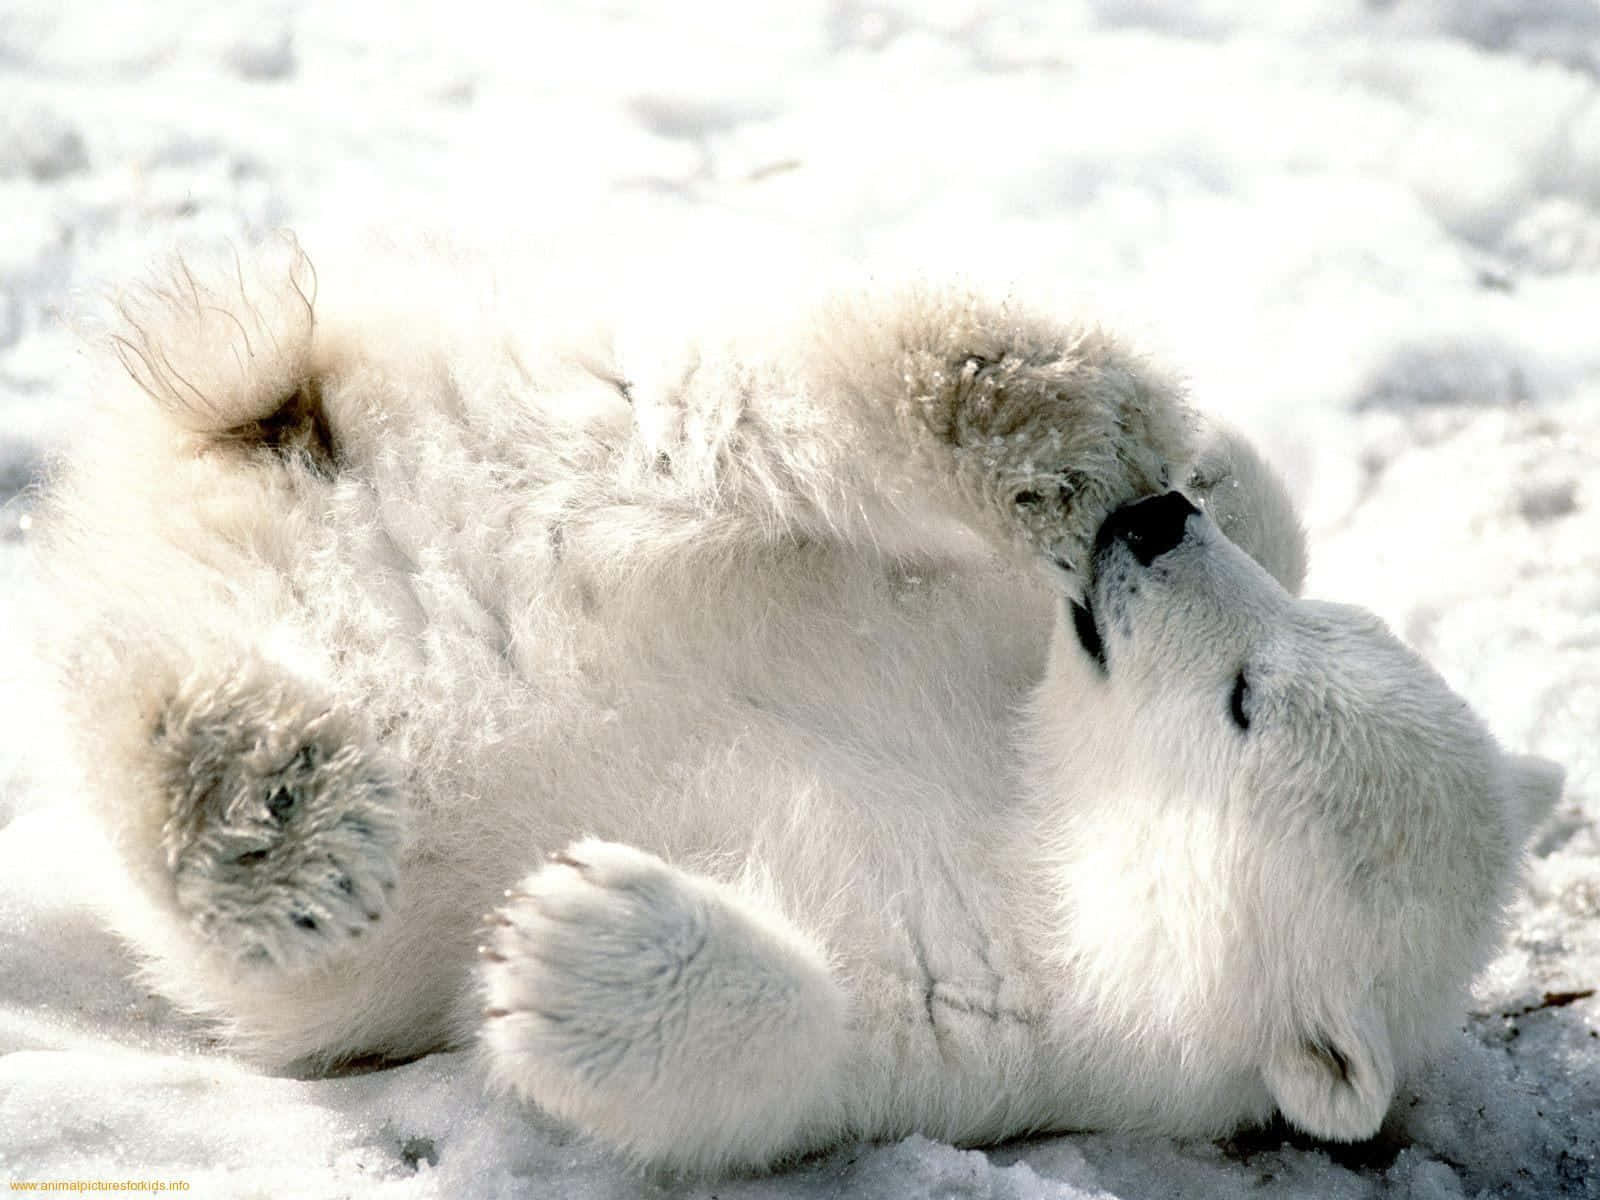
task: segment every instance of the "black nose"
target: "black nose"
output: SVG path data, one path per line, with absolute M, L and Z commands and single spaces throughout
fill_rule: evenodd
M 1128 547 L 1142 565 L 1149 566 L 1155 558 L 1175 548 L 1183 538 L 1188 518 L 1200 511 L 1180 492 L 1172 491 L 1159 496 L 1144 499 L 1118 509 L 1107 518 L 1096 538 L 1097 553 L 1118 539 Z

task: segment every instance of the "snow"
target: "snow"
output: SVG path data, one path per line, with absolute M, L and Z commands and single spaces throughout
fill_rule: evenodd
M 208 1195 L 889 1197 L 1598 1196 L 1600 1192 L 1600 613 L 1600 9 L 1588 0 L 1198 0 L 1177 6 L 1130 0 L 673 6 L 552 0 L 520 10 L 473 4 L 11 2 L 0 10 L 0 730 L 0 1084 L 0 1177 L 181 1179 Z M 1337 1149 L 1271 1130 L 1212 1144 L 1078 1134 L 974 1151 L 922 1139 L 847 1147 L 776 1176 L 686 1185 L 639 1175 L 533 1113 L 487 1095 L 467 1053 L 330 1079 L 269 1078 L 232 1059 L 132 978 L 129 957 L 98 925 L 94 843 L 25 756 L 30 696 L 15 663 L 24 640 L 4 607 L 24 584 L 30 481 L 83 408 L 80 332 L 99 295 L 189 241 L 360 223 L 407 234 L 432 228 L 563 241 L 580 224 L 614 256 L 676 253 L 683 264 L 825 262 L 993 278 L 1128 330 L 1190 373 L 1196 399 L 1255 434 L 1295 486 L 1312 538 L 1311 592 L 1372 607 L 1432 660 L 1514 749 L 1554 757 L 1569 769 L 1566 799 L 1536 839 L 1528 887 L 1451 1053 L 1404 1091 L 1375 1143 Z

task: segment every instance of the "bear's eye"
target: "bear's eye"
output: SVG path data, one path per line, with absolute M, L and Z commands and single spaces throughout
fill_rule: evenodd
M 1234 680 L 1229 702 L 1229 712 L 1234 723 L 1242 731 L 1248 731 L 1251 721 L 1245 707 L 1249 690 L 1244 671 L 1240 669 Z

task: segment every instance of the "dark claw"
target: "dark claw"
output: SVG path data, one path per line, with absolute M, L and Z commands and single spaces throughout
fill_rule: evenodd
M 267 802 L 268 813 L 275 822 L 282 824 L 287 820 L 296 803 L 294 795 L 287 787 L 279 786 L 270 795 Z
M 483 1010 L 483 1016 L 487 1019 L 496 1019 L 505 1017 L 510 1015 L 510 1011 L 502 1008 L 487 1008 Z
M 548 858 L 550 862 L 582 871 L 587 869 L 587 864 L 576 859 L 564 851 L 551 852 Z

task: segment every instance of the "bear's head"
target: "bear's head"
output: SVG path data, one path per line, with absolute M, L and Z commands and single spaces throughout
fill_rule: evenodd
M 1166 963 L 1168 996 L 1149 995 L 1146 1027 L 1223 1051 L 1218 1070 L 1254 1080 L 1289 1121 L 1316 1136 L 1355 1141 L 1379 1129 L 1400 1072 L 1459 1012 L 1465 988 L 1494 946 L 1527 836 L 1559 797 L 1563 772 L 1552 763 L 1504 754 L 1468 705 L 1375 617 L 1357 608 L 1297 598 L 1182 495 L 1171 491 L 1121 508 L 1104 521 L 1082 601 L 1068 601 L 1051 674 L 1036 705 L 1035 730 L 1059 729 L 1038 779 L 1073 811 L 1064 835 L 1075 878 L 1094 873 L 1098 847 L 1113 846 L 1094 894 L 1069 882 L 1071 921 L 1107 927 L 1082 934 L 1075 963 L 1106 997 L 1146 997 L 1118 976 Z M 1096 765 L 1067 783 L 1064 764 L 1050 781 L 1048 761 Z M 1115 911 L 1090 912 L 1109 891 Z

